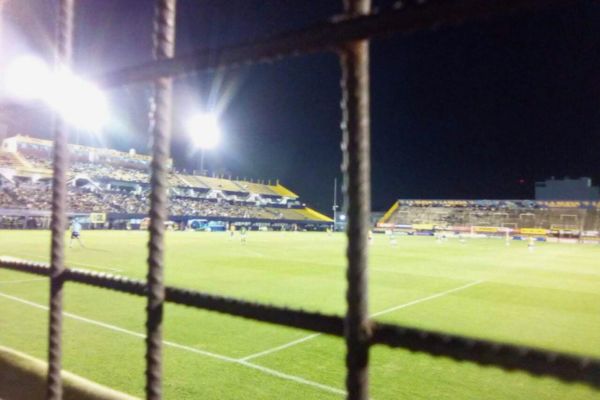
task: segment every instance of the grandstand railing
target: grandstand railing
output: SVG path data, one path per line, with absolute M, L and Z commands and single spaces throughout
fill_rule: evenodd
M 367 315 L 367 238 L 370 203 L 369 105 L 368 40 L 377 35 L 412 31 L 457 23 L 467 19 L 554 3 L 563 4 L 571 1 L 525 0 L 443 0 L 398 2 L 394 9 L 371 13 L 370 0 L 344 0 L 344 16 L 307 29 L 240 46 L 200 52 L 174 58 L 175 0 L 156 0 L 154 43 L 155 62 L 118 71 L 100 78 L 107 86 L 154 80 L 156 108 L 154 112 L 149 251 L 147 280 L 143 281 L 64 267 L 64 235 L 66 228 L 66 176 L 68 163 L 67 130 L 65 122 L 57 118 L 54 139 L 54 173 L 53 177 L 51 261 L 49 265 L 3 259 L 0 267 L 50 277 L 50 303 L 47 399 L 62 399 L 61 361 L 63 283 L 70 281 L 147 297 L 146 382 L 146 398 L 154 400 L 162 398 L 162 321 L 164 301 L 246 318 L 346 337 L 347 398 L 368 400 L 368 357 L 370 345 L 380 344 L 512 370 L 517 369 L 537 375 L 546 375 L 569 381 L 579 381 L 600 388 L 600 360 L 493 342 L 375 322 Z M 345 317 L 249 302 L 233 298 L 165 286 L 163 280 L 164 223 L 167 215 L 167 164 L 169 152 L 172 77 L 192 72 L 274 60 L 286 56 L 323 50 L 334 51 L 339 54 L 342 72 L 343 144 L 343 163 L 348 242 L 347 249 L 347 312 Z M 57 35 L 58 63 L 70 65 L 75 0 L 60 0 Z

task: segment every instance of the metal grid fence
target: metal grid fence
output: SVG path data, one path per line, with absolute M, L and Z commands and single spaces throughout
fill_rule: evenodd
M 66 174 L 68 166 L 67 126 L 58 116 L 55 123 L 51 258 L 50 264 L 2 260 L 0 267 L 50 277 L 49 362 L 46 399 L 57 400 L 62 398 L 61 364 L 62 290 L 65 282 L 70 281 L 140 296 L 147 297 L 146 382 L 146 399 L 161 399 L 162 362 L 161 358 L 163 305 L 164 301 L 280 325 L 345 337 L 347 373 L 346 377 L 347 399 L 368 400 L 368 381 L 369 347 L 378 344 L 511 370 L 522 370 L 534 375 L 550 376 L 565 381 L 579 381 L 600 389 L 600 360 L 499 343 L 375 322 L 367 316 L 367 238 L 370 201 L 369 39 L 378 35 L 432 28 L 521 9 L 568 3 L 572 1 L 512 0 L 420 0 L 399 2 L 390 10 L 372 13 L 370 0 L 344 0 L 344 14 L 322 24 L 259 41 L 221 49 L 200 52 L 174 57 L 175 19 L 176 0 L 155 0 L 154 41 L 154 62 L 120 70 L 96 78 L 106 87 L 153 80 L 156 107 L 153 113 L 153 154 L 151 183 L 150 232 L 147 281 L 141 281 L 118 276 L 64 267 L 64 235 L 66 228 Z M 257 303 L 166 286 L 163 281 L 164 222 L 167 218 L 167 180 L 171 123 L 171 90 L 173 77 L 196 72 L 275 60 L 282 57 L 318 51 L 335 51 L 339 56 L 341 68 L 344 193 L 348 219 L 347 232 L 347 312 L 345 317 Z M 69 66 L 71 59 L 75 0 L 60 0 L 57 28 L 57 65 Z

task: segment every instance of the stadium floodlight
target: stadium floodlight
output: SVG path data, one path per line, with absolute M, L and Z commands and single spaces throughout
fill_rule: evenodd
M 78 77 L 65 69 L 51 70 L 43 60 L 30 55 L 25 55 L 17 58 L 8 65 L 3 76 L 3 85 L 8 96 L 24 101 L 43 101 L 63 118 L 68 123 L 78 128 L 95 131 L 100 129 L 108 117 L 108 103 L 103 93 L 92 84 Z
M 90 83 L 65 70 L 60 70 L 53 77 L 51 88 L 46 95 L 46 100 L 49 105 L 64 118 L 67 123 L 76 127 L 92 131 L 97 131 L 104 125 L 108 118 L 108 103 L 104 94 L 96 87 Z
M 215 147 L 219 144 L 221 134 L 217 118 L 211 114 L 204 113 L 193 116 L 191 119 L 188 126 L 190 133 L 194 139 L 196 146 L 202 149 L 211 149 Z
M 7 95 L 17 99 L 26 101 L 43 100 L 49 89 L 49 85 L 51 81 L 51 73 L 49 67 L 40 59 L 30 55 L 25 55 L 17 58 L 8 64 L 3 75 L 3 85 Z
M 196 147 L 200 149 L 200 171 L 202 174 L 203 168 L 204 154 L 204 150 L 209 150 L 215 148 L 219 143 L 221 139 L 221 132 L 217 118 L 214 114 L 202 113 L 194 116 L 189 120 L 188 127 L 189 133 L 193 139 Z

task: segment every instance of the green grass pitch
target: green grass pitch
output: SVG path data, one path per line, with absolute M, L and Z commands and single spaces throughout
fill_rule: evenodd
M 539 244 L 530 253 L 525 243 L 515 242 L 506 247 L 503 240 L 486 239 L 437 243 L 430 237 L 400 237 L 394 248 L 383 235 L 376 235 L 370 250 L 370 311 L 379 320 L 427 329 L 600 357 L 600 245 Z M 165 312 L 164 389 L 166 399 L 343 399 L 344 347 L 342 339 L 167 304 Z M 343 234 L 250 232 L 245 246 L 225 233 L 169 232 L 167 237 L 166 284 L 264 302 L 340 314 L 345 310 L 344 256 L 345 238 Z M 143 396 L 144 314 L 145 299 L 68 282 L 65 293 L 64 369 L 133 395 Z M 581 384 L 566 384 L 547 378 L 537 378 L 487 367 L 377 346 L 371 350 L 371 394 L 373 399 L 558 399 L 599 399 L 600 393 Z M 38 277 L 0 269 L 0 344 L 42 359 L 46 358 L 48 282 Z M 67 250 L 67 265 L 111 272 L 144 279 L 147 233 L 119 231 L 85 231 L 82 238 L 88 247 Z M 0 255 L 47 261 L 50 233 L 41 231 L 0 231 Z

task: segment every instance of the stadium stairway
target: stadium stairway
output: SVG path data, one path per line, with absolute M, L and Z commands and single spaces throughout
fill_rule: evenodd
M 392 206 L 382 217 L 378 222 L 379 223 L 389 223 L 396 210 L 397 210 L 399 206 L 399 202 L 397 200 Z
M 21 167 L 26 167 L 24 168 L 31 169 L 35 167 L 23 156 L 19 153 L 12 153 L 14 157 L 15 160 L 19 163 Z
M 15 153 L 0 150 L 0 165 L 9 167 L 14 168 L 32 168 L 31 164 L 27 161 L 21 156 Z
M 7 400 L 28 400 L 45 399 L 47 363 L 17 351 L 0 346 L 0 399 Z M 66 371 L 62 372 L 64 389 L 63 400 L 140 400 L 137 398 L 88 380 Z
M 290 190 L 279 183 L 277 183 L 277 184 L 273 186 L 272 184 L 270 187 L 272 191 L 283 197 L 296 198 L 300 197 L 298 195 Z
M 310 219 L 327 222 L 333 222 L 333 219 L 309 207 L 305 207 L 302 211 L 302 213 L 308 217 Z

